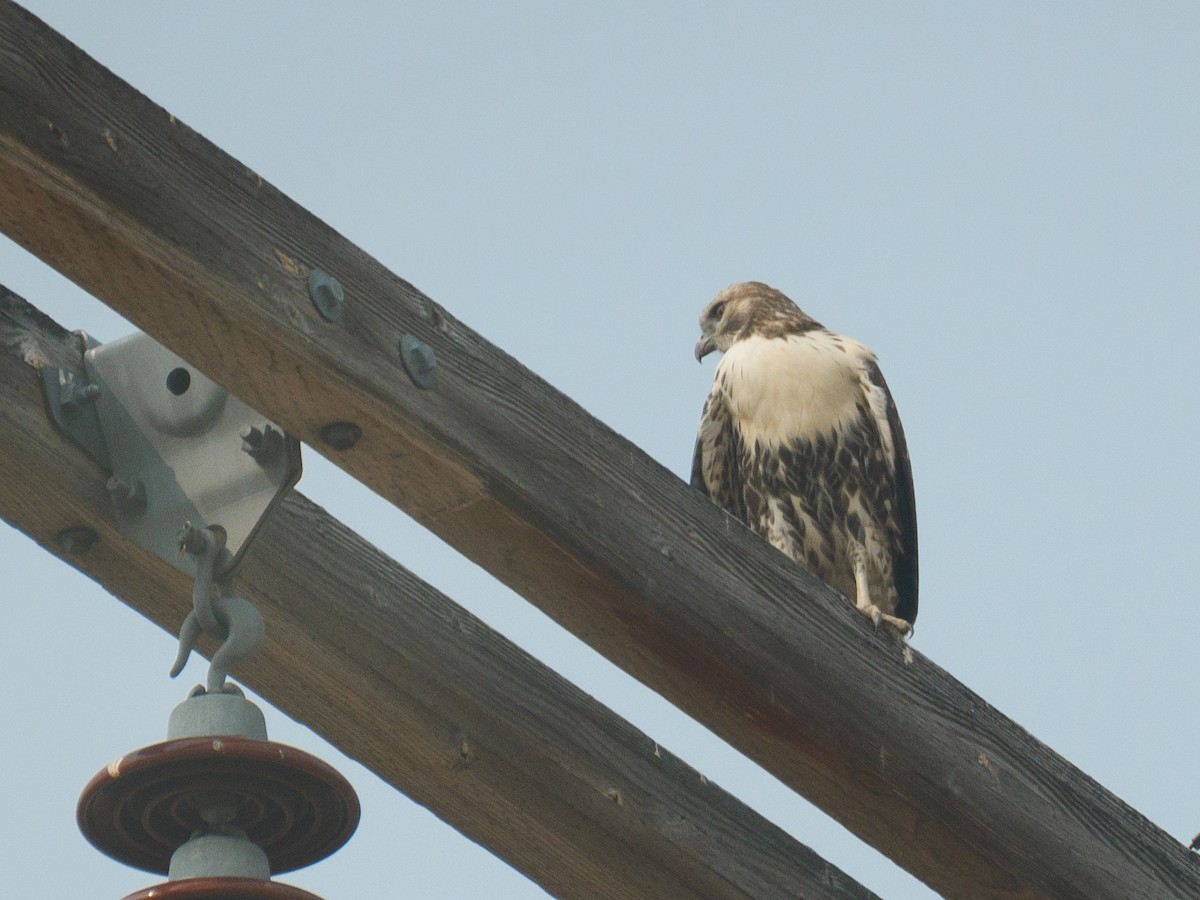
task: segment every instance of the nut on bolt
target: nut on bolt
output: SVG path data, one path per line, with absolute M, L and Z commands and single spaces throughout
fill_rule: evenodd
M 119 510 L 127 515 L 137 515 L 146 508 L 147 502 L 145 486 L 140 480 L 133 478 L 127 482 L 118 477 L 114 476 L 108 479 L 106 488 Z
M 198 556 L 203 553 L 207 545 L 207 539 L 204 528 L 195 526 L 191 521 L 187 521 L 181 530 L 176 535 L 180 553 L 186 552 L 194 556 Z
M 240 433 L 242 441 L 242 450 L 260 463 L 267 463 L 279 457 L 282 451 L 284 440 L 281 432 L 268 423 L 258 426 L 245 426 Z
M 101 388 L 97 385 L 76 380 L 73 376 L 68 376 L 62 387 L 60 398 L 61 405 L 66 412 L 73 413 L 78 411 L 84 406 L 95 402 L 101 396 Z

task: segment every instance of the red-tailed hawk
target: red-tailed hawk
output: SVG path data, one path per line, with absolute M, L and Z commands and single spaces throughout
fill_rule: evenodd
M 911 469 L 897 409 L 872 352 L 860 343 L 824 328 L 779 291 L 755 281 L 727 287 L 710 302 L 700 317 L 701 337 L 694 350 L 698 360 L 713 351 L 723 351 L 701 418 L 693 461 L 692 484 L 796 561 L 849 598 L 878 625 L 882 620 L 908 634 L 916 617 L 918 602 L 917 534 Z

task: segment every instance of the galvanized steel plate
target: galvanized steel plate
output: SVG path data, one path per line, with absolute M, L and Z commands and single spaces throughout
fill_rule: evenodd
M 122 534 L 175 566 L 191 573 L 191 564 L 180 557 L 177 534 L 187 521 L 199 527 L 220 526 L 227 532 L 227 548 L 232 557 L 228 568 L 235 566 L 270 509 L 298 482 L 301 472 L 300 443 L 177 356 L 141 333 L 88 349 L 83 357 L 88 381 L 101 389 L 94 403 L 111 467 L 117 519 Z M 252 455 L 249 444 L 258 443 L 265 433 L 269 439 Z M 244 435 L 252 440 L 243 448 Z

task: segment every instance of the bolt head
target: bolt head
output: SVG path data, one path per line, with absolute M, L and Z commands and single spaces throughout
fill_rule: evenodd
M 338 450 L 347 450 L 353 447 L 362 437 L 362 430 L 356 423 L 345 421 L 330 422 L 321 428 L 320 434 L 321 438 L 325 443 Z
M 126 515 L 134 516 L 139 514 L 145 510 L 147 503 L 145 487 L 141 481 L 135 478 L 127 482 L 118 477 L 114 476 L 109 478 L 106 487 L 119 510 Z
M 401 336 L 399 348 L 402 363 L 406 372 L 415 385 L 423 389 L 432 389 L 436 383 L 436 356 L 433 348 L 408 333 Z
M 99 538 L 98 533 L 94 530 L 85 526 L 71 526 L 56 534 L 55 541 L 67 556 L 74 557 L 82 556 L 94 548 Z
M 336 278 L 319 269 L 311 269 L 308 281 L 309 294 L 320 315 L 327 321 L 333 322 L 340 319 L 344 310 L 345 296 L 344 288 Z

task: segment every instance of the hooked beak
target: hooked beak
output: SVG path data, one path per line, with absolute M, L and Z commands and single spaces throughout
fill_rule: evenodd
M 707 355 L 716 349 L 713 337 L 711 335 L 707 336 L 702 336 L 695 346 L 695 357 L 698 363 Z

